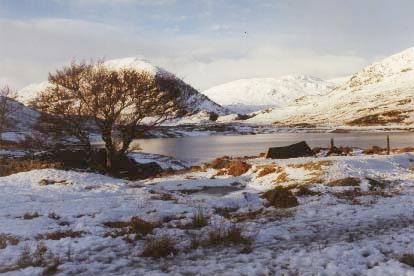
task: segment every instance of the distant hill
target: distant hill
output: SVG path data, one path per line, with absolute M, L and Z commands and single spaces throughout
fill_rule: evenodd
M 213 112 L 219 115 L 224 115 L 229 113 L 229 111 L 214 102 L 204 95 L 200 93 L 190 85 L 178 78 L 173 74 L 160 67 L 156 66 L 145 60 L 140 59 L 133 57 L 128 58 L 117 59 L 105 61 L 104 65 L 113 70 L 119 70 L 123 68 L 131 68 L 140 71 L 144 71 L 150 73 L 157 79 L 171 79 L 175 80 L 182 91 L 187 94 L 188 98 L 187 104 L 187 108 L 189 115 L 198 113 L 199 112 Z M 32 84 L 18 91 L 19 100 L 25 104 L 29 104 L 36 96 L 50 85 L 47 81 L 36 84 Z
M 337 85 L 315 77 L 307 76 L 286 76 L 278 79 L 272 78 L 262 78 L 242 79 L 219 85 L 202 92 L 204 94 L 219 104 L 231 110 L 236 113 L 245 113 L 252 112 L 273 107 L 278 108 L 284 107 L 294 103 L 298 98 L 317 95 L 324 95 L 334 89 Z
M 350 77 L 346 81 L 326 95 L 315 96 L 286 107 L 263 111 L 247 122 L 265 124 L 272 123 L 284 125 L 304 124 L 361 126 L 365 127 L 376 126 L 414 126 L 414 47 L 391 56 L 364 68 Z

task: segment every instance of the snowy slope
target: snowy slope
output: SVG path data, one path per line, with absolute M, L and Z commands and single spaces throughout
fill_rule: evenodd
M 272 123 L 288 125 L 300 124 L 331 125 L 372 126 L 409 126 L 414 124 L 414 48 L 409 49 L 368 66 L 359 72 L 353 75 L 350 79 L 328 94 L 318 97 L 313 97 L 304 101 L 299 101 L 295 104 L 284 108 L 275 108 L 270 111 L 263 112 L 248 121 L 252 123 Z
M 401 257 L 405 254 L 413 254 L 414 242 L 414 169 L 414 153 L 392 155 L 312 157 L 281 160 L 258 158 L 245 160 L 253 167 L 241 176 L 217 175 L 219 171 L 212 168 L 198 171 L 194 170 L 137 182 L 130 182 L 93 173 L 47 169 L 22 172 L 0 178 L 0 272 L 9 275 L 50 275 L 50 265 L 54 263 L 59 275 L 333 275 L 413 275 L 412 268 Z M 269 206 L 260 195 L 276 185 L 287 187 L 296 195 L 298 206 L 286 209 Z M 168 245 L 175 249 L 165 258 L 150 258 L 142 254 L 149 245 L 165 240 L 170 242 L 158 251 L 168 250 Z M 229 229 L 240 229 L 240 239 L 223 238 L 224 243 L 206 241 Z M 197 215 L 205 217 L 207 222 L 201 227 L 191 225 Z M 260 175 L 267 168 L 278 168 L 266 175 Z M 216 195 L 215 190 L 224 191 L 222 196 Z M 43 255 L 41 264 L 30 259 L 38 260 Z M 345 185 L 334 185 L 336 180 Z M 308 192 L 304 193 L 299 188 L 306 188 Z M 285 180 L 277 182 L 281 175 Z
M 197 113 L 202 111 L 207 112 L 213 112 L 222 115 L 227 114 L 228 111 L 206 97 L 191 86 L 164 69 L 152 64 L 148 61 L 133 57 L 127 58 L 108 60 L 103 64 L 112 70 L 129 69 L 134 69 L 141 72 L 145 71 L 151 74 L 158 79 L 171 79 L 175 80 L 180 88 L 188 97 L 187 105 L 189 113 L 192 114 Z M 30 103 L 36 96 L 50 85 L 47 81 L 36 84 L 33 84 L 21 89 L 18 93 L 20 101 L 26 104 Z
M 279 79 L 269 78 L 262 78 L 242 79 L 220 85 L 209 89 L 203 92 L 208 97 L 221 105 L 226 107 L 237 113 L 241 113 L 252 112 L 271 107 L 283 107 L 293 103 L 297 99 L 306 96 L 319 95 L 323 95 L 336 88 L 335 84 L 310 76 L 286 76 Z
M 9 117 L 9 123 L 6 127 L 6 131 L 14 132 L 27 131 L 31 130 L 40 115 L 36 110 L 30 108 L 25 106 L 19 102 L 11 99 L 9 99 L 7 104 L 12 107 L 8 110 L 13 110 L 13 112 L 9 114 L 8 119 Z

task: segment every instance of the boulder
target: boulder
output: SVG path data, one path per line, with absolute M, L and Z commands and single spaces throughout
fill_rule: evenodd
M 298 143 L 287 146 L 281 147 L 273 147 L 268 149 L 266 156 L 266 158 L 279 159 L 284 159 L 301 157 L 314 156 L 314 152 L 312 150 L 305 141 L 303 141 Z

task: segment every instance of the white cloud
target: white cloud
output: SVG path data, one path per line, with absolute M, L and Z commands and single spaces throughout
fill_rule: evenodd
M 130 33 L 109 25 L 77 20 L 61 19 L 39 19 L 27 21 L 0 20 L 0 37 L 9 38 L 0 44 L 0 79 L 5 80 L 15 87 L 20 88 L 33 82 L 38 82 L 47 78 L 47 74 L 74 58 L 80 59 L 99 58 L 115 58 L 129 56 L 143 56 L 173 72 L 199 89 L 205 89 L 218 84 L 240 78 L 257 77 L 276 77 L 288 74 L 309 74 L 327 78 L 353 73 L 367 63 L 366 59 L 354 55 L 338 54 L 328 54 L 301 47 L 292 47 L 283 42 L 290 37 L 273 35 L 271 39 L 267 36 L 252 35 L 247 38 L 239 35 L 228 36 L 180 35 L 173 32 L 153 33 Z

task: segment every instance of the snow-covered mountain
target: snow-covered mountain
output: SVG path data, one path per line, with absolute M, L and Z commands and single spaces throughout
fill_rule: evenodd
M 286 76 L 278 79 L 272 78 L 262 78 L 242 79 L 216 86 L 203 92 L 208 97 L 219 104 L 237 113 L 245 113 L 252 112 L 271 107 L 284 107 L 293 103 L 296 99 L 307 96 L 324 95 L 335 88 L 338 85 L 310 76 Z
M 164 69 L 152 64 L 148 61 L 133 57 L 128 58 L 116 59 L 104 62 L 104 65 L 113 70 L 127 69 L 134 69 L 138 71 L 144 71 L 153 75 L 157 80 L 166 79 L 173 79 L 179 87 L 188 97 L 187 104 L 189 114 L 193 114 L 201 112 L 205 113 L 209 113 L 213 112 L 219 115 L 224 115 L 229 113 L 229 111 L 212 101 L 207 97 L 199 92 L 191 86 Z M 25 104 L 29 104 L 42 91 L 47 88 L 50 84 L 49 82 L 45 81 L 37 84 L 32 84 L 18 91 L 19 100 Z
M 325 125 L 375 126 L 410 126 L 414 125 L 414 47 L 391 56 L 364 68 L 352 76 L 348 80 L 328 94 L 318 97 L 313 97 L 305 101 L 299 101 L 295 104 L 284 108 L 275 108 L 270 111 L 262 112 L 248 121 L 252 123 L 272 123 L 286 125 L 304 124 Z

